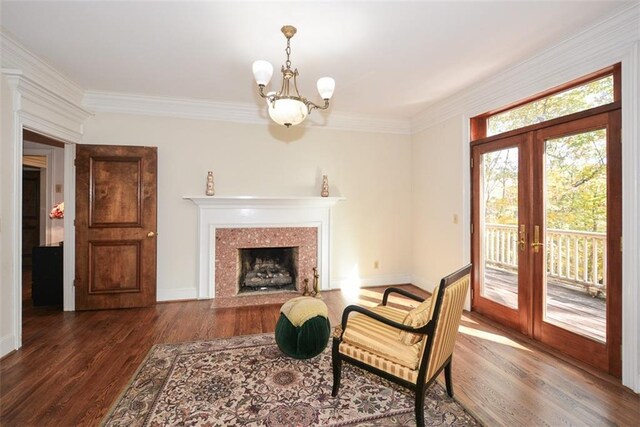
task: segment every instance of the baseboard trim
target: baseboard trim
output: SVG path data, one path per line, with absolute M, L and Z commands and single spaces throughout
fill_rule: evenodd
M 428 292 L 432 293 L 436 286 L 436 283 L 433 282 L 424 278 L 424 277 L 413 275 L 411 278 L 411 283 L 415 286 L 420 288 Z
M 173 301 L 188 300 L 192 300 L 197 299 L 197 290 L 194 288 L 179 288 L 175 289 L 157 289 L 157 296 L 156 300 L 159 302 Z
M 15 342 L 15 337 L 12 335 L 7 335 L 1 338 L 0 339 L 0 357 L 3 357 L 8 354 L 15 350 L 14 346 Z
M 405 284 L 411 283 L 412 276 L 409 274 L 403 274 L 401 275 L 383 275 L 364 278 L 360 278 L 357 282 L 358 282 L 359 287 L 366 287 L 383 286 Z M 341 289 L 345 287 L 348 287 L 354 283 L 354 278 L 343 278 L 345 277 L 331 280 L 331 289 Z

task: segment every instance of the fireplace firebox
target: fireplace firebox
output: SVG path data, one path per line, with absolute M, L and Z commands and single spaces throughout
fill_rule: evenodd
M 262 247 L 260 248 L 238 248 L 238 294 L 261 292 L 286 291 L 296 291 L 298 273 L 297 269 L 298 247 Z

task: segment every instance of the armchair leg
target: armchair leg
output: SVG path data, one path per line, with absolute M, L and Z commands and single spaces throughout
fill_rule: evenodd
M 425 427 L 424 414 L 424 400 L 426 389 L 424 384 L 417 386 L 415 398 L 415 409 L 416 427 Z
M 451 367 L 452 363 L 451 358 L 447 363 L 444 368 L 446 387 L 449 397 L 453 398 L 454 394 L 452 380 L 452 374 Z
M 332 352 L 333 383 L 332 394 L 334 398 L 337 394 L 340 386 L 341 374 L 342 361 L 340 357 L 338 349 L 339 345 L 339 341 L 334 339 L 333 343 Z

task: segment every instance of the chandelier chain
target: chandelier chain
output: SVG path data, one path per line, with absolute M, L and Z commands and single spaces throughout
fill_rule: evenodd
M 291 65 L 290 56 L 291 51 L 290 44 L 290 40 L 288 37 L 287 42 L 287 47 L 285 50 L 287 56 L 286 65 L 287 69 L 289 69 Z

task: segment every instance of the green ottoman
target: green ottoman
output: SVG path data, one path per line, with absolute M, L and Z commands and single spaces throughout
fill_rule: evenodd
M 280 316 L 275 329 L 275 338 L 279 348 L 284 353 L 294 358 L 301 359 L 307 359 L 318 355 L 326 348 L 330 335 L 330 324 L 328 318 L 328 310 L 326 305 L 322 300 L 311 297 L 296 297 L 283 304 Z

